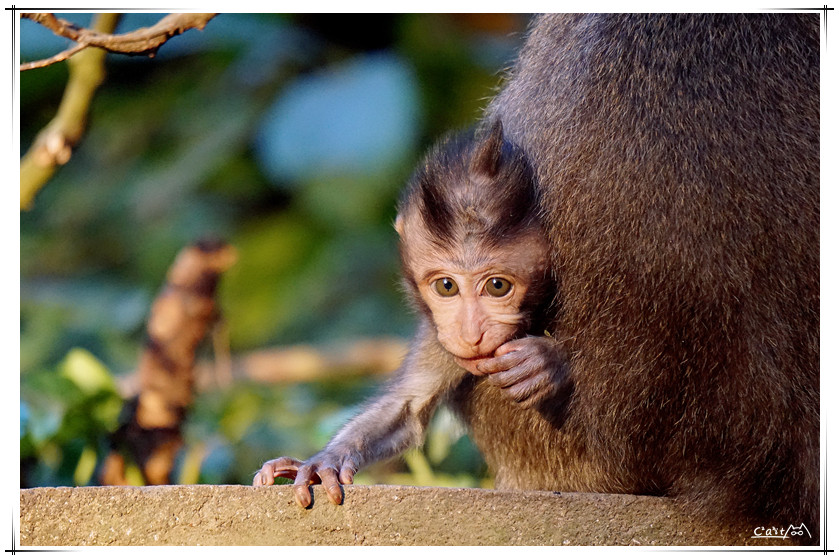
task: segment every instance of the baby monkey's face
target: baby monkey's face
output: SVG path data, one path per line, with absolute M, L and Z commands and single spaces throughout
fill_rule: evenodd
M 548 258 L 548 246 L 541 231 L 524 232 L 500 244 L 489 244 L 474 234 L 461 239 L 452 239 L 450 243 L 433 242 L 425 231 L 415 231 L 409 224 L 402 234 L 406 249 L 403 253 L 407 270 L 418 289 L 420 296 L 429 309 L 437 329 L 437 337 L 446 350 L 458 358 L 458 362 L 474 373 L 469 366 L 470 361 L 493 356 L 496 350 L 506 342 L 523 334 L 529 323 L 531 310 L 525 307 L 528 292 L 544 281 Z

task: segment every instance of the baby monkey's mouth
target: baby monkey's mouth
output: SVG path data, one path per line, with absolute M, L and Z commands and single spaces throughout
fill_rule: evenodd
M 455 355 L 453 356 L 455 361 L 458 365 L 474 375 L 479 376 L 486 375 L 479 368 L 482 362 L 495 357 L 494 350 L 492 353 L 479 355 L 466 358 Z
M 497 344 L 493 347 L 488 349 L 485 345 L 483 348 L 478 347 L 466 348 L 460 348 L 458 352 L 450 350 L 449 351 L 458 362 L 465 363 L 474 363 L 479 361 L 499 357 L 498 349 L 505 345 L 509 341 L 514 339 L 516 337 L 512 337 Z
M 468 356 L 464 356 L 456 354 L 452 354 L 456 359 L 465 362 L 472 362 L 489 358 L 495 357 L 496 348 L 488 352 L 479 353 L 478 351 L 473 353 Z
M 483 355 L 479 356 L 475 356 L 468 358 L 458 356 L 454 356 L 456 360 L 461 363 L 476 363 L 482 360 L 493 357 L 492 355 Z

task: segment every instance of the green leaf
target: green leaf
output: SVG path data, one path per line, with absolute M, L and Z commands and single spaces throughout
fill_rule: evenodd
M 89 483 L 95 471 L 97 456 L 95 450 L 88 446 L 89 447 L 85 447 L 80 457 L 73 475 L 74 483 L 78 486 L 82 486 Z
M 68 354 L 62 363 L 60 369 L 62 375 L 75 383 L 86 395 L 91 395 L 101 391 L 115 392 L 116 388 L 113 379 L 105 366 L 90 353 L 82 348 L 74 348 Z

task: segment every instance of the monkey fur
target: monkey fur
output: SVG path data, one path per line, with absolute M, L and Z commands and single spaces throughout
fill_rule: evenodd
M 499 212 L 489 214 L 496 227 L 504 228 L 503 211 L 540 221 L 548 241 L 549 292 L 526 305 L 530 318 L 517 340 L 551 340 L 555 345 L 542 363 L 554 385 L 547 397 L 523 407 L 488 374 L 468 369 L 440 344 L 430 313 L 422 313 L 417 334 L 404 364 L 384 392 L 337 434 L 324 450 L 304 463 L 287 457 L 267 462 L 253 483 L 272 484 L 274 475 L 294 478 L 299 503 L 310 504 L 308 483 L 323 482 L 331 499 L 340 504 L 341 488 L 360 467 L 420 443 L 433 410 L 444 402 L 460 415 L 494 475 L 497 488 L 645 494 L 673 497 L 716 522 L 805 524 L 818 543 L 819 525 L 819 25 L 817 14 L 674 15 L 553 15 L 537 17 L 505 85 L 486 110 L 484 129 L 503 129 L 504 139 L 533 175 L 517 184 L 533 183 L 533 196 L 522 205 L 501 195 Z M 448 190 L 464 169 L 451 150 L 432 151 L 409 187 L 399 215 L 423 215 L 427 234 L 440 240 L 451 234 L 447 205 L 459 190 Z M 441 178 L 427 202 L 417 202 L 417 181 L 430 174 Z M 532 327 L 544 328 L 553 335 L 539 337 Z M 506 242 L 500 229 L 495 243 Z
M 323 451 L 305 462 L 285 456 L 265 463 L 254 479 L 254 485 L 272 484 L 276 475 L 295 479 L 295 498 L 305 508 L 311 501 L 307 484 L 322 481 L 332 501 L 341 503 L 340 483 L 349 483 L 359 468 L 419 444 L 434 410 L 468 377 L 483 377 L 517 407 L 551 406 L 552 399 L 566 379 L 565 356 L 560 344 L 544 334 L 556 291 L 532 170 L 522 151 L 504 139 L 501 122 L 496 122 L 489 131 L 476 137 L 467 133 L 442 140 L 430 151 L 405 190 L 396 222 L 406 288 L 422 318 L 410 352 L 388 387 L 332 439 Z M 457 297 L 440 296 L 433 287 L 442 279 L 456 281 Z M 506 288 L 493 296 L 489 284 L 499 279 Z

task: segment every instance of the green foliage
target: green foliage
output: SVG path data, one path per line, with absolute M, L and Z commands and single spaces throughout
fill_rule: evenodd
M 21 459 L 22 485 L 88 484 L 120 408 L 112 377 L 132 371 L 140 354 L 146 313 L 177 251 L 204 235 L 225 238 L 239 250 L 239 263 L 223 277 L 218 291 L 234 354 L 272 345 L 310 342 L 323 344 L 361 336 L 410 335 L 413 320 L 398 289 L 398 258 L 392 225 L 397 195 L 425 146 L 443 131 L 473 123 L 517 45 L 508 30 L 483 32 L 479 16 L 411 15 L 295 16 L 224 14 L 211 21 L 204 31 L 190 31 L 167 42 L 154 59 L 109 55 L 107 79 L 95 98 L 86 136 L 70 160 L 38 195 L 33 210 L 21 214 Z M 306 456 L 317 450 L 375 389 L 375 380 L 268 387 L 244 383 L 225 391 L 199 394 L 186 426 L 186 446 L 178 467 L 179 482 L 248 483 L 263 460 L 282 454 Z M 425 453 L 370 469 L 359 481 L 396 481 L 401 472 L 428 483 L 479 484 L 483 467 L 469 443 L 445 421 L 435 421 Z M 61 64 L 21 74 L 21 135 L 23 150 L 55 112 L 67 75 Z M 31 60 L 64 48 L 30 21 L 21 22 L 22 59 Z M 121 32 L 154 23 L 154 14 L 127 14 Z M 65 17 L 85 25 L 88 16 L 65 13 Z M 507 16 L 521 30 L 525 20 Z
M 53 369 L 29 373 L 21 387 L 21 464 L 32 467 L 22 471 L 22 476 L 30 485 L 83 485 L 91 482 L 97 458 L 104 457 L 107 447 L 106 435 L 116 428 L 123 401 L 116 392 L 114 381 L 105 366 L 84 349 L 74 349 Z

